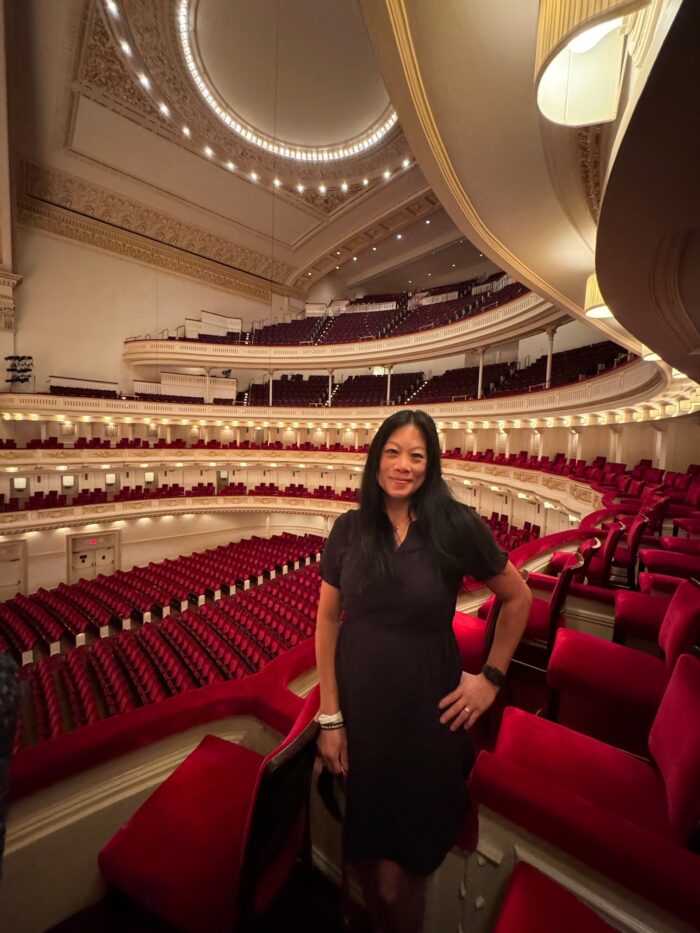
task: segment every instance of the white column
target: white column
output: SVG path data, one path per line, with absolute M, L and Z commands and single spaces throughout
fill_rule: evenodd
M 272 407 L 273 403 L 273 371 L 270 371 L 269 376 L 269 406 Z
M 355 431 L 354 434 L 354 447 L 357 448 L 358 446 L 358 431 Z
M 612 425 L 608 427 L 609 433 L 609 442 L 607 460 L 610 462 L 619 462 L 620 458 L 620 448 L 622 427 L 619 425 Z
M 172 441 L 172 427 L 169 423 L 168 425 L 166 425 L 165 435 L 165 439 L 168 444 Z
M 44 421 L 40 423 L 40 438 L 42 441 L 46 441 L 48 437 L 48 427 L 47 422 Z
M 21 277 L 13 271 L 13 241 L 12 218 L 13 210 L 12 191 L 10 181 L 10 158 L 9 145 L 6 70 L 6 41 L 5 28 L 5 1 L 0 0 L 0 356 L 12 355 L 16 352 L 15 343 L 15 324 L 14 315 L 15 307 L 14 290 L 21 282 Z
M 484 363 L 485 349 L 482 347 L 479 351 L 479 364 L 478 381 L 477 398 L 479 399 L 483 397 L 483 375 Z
M 542 441 L 542 429 L 534 428 L 531 433 L 531 454 L 537 457 L 541 457 Z
M 240 427 L 236 427 L 235 437 L 236 443 L 239 447 L 240 446 L 241 438 L 241 432 Z
M 667 425 L 654 425 L 653 463 L 656 468 L 666 470 L 667 454 Z
M 387 368 L 387 384 L 386 401 L 388 405 L 391 395 L 391 377 L 392 373 L 393 365 L 389 365 Z
M 572 428 L 569 433 L 568 438 L 567 455 L 567 459 L 578 459 L 580 440 L 582 429 L 580 428 Z
M 545 388 L 550 388 L 551 382 L 552 361 L 554 337 L 556 332 L 556 328 L 550 328 L 547 330 L 548 342 L 548 348 L 545 383 Z
M 329 440 L 330 436 L 330 434 L 329 430 L 325 430 L 325 446 L 328 447 L 330 442 Z
M 505 456 L 508 457 L 510 454 L 510 441 L 511 429 L 504 429 L 503 434 L 505 438 L 504 445 L 504 449 L 503 451 Z
M 331 369 L 328 374 L 328 402 L 329 408 L 332 404 L 333 379 L 333 372 Z
M 296 429 L 295 434 L 295 442 L 298 447 L 300 444 L 300 429 Z

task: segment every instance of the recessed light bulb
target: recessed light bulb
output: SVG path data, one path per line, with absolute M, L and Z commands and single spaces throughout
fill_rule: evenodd
M 141 85 L 146 89 L 150 89 L 150 81 L 148 77 L 143 73 L 138 74 L 138 79 Z
M 209 158 L 210 158 L 214 155 L 214 151 L 213 150 L 210 146 L 205 146 L 204 151 L 205 155 Z
M 388 170 L 385 170 L 383 173 L 383 178 L 386 180 L 390 178 L 391 174 L 392 173 Z
M 375 246 L 373 246 L 372 249 L 372 251 L 377 251 L 377 247 Z
M 235 165 L 232 161 L 228 161 L 227 163 L 227 167 L 229 171 L 235 171 L 236 166 Z
M 403 168 L 405 168 L 409 167 L 410 163 L 410 160 L 407 158 L 403 160 L 402 164 Z
M 347 192 L 349 189 L 347 182 L 343 182 L 341 185 L 341 189 L 343 192 Z
M 326 185 L 322 184 L 320 184 L 318 190 L 321 195 L 325 195 L 327 191 Z
M 430 219 L 426 219 L 425 222 L 426 225 L 430 225 L 431 224 L 431 220 Z
M 357 261 L 358 259 L 358 257 L 357 256 L 353 256 L 352 259 L 353 261 Z
M 396 239 L 399 240 L 403 239 L 402 238 L 402 234 L 400 233 L 396 235 Z
M 109 12 L 114 18 L 119 18 L 119 12 L 117 4 L 112 0 L 106 0 L 106 5 Z
M 255 172 L 253 171 L 250 173 L 250 177 L 252 181 L 257 182 L 259 179 L 259 175 Z
M 126 40 L 120 40 L 120 46 L 123 53 L 128 57 L 132 57 L 132 52 L 131 48 L 129 44 Z
M 297 184 L 296 188 L 297 192 L 302 193 L 303 193 L 305 189 L 303 185 L 301 184 Z
M 362 183 L 364 187 L 365 186 L 368 186 L 369 182 L 368 178 L 364 178 Z
M 159 110 L 162 115 L 166 117 L 170 117 L 170 109 L 166 103 L 162 102 L 159 106 Z
M 281 182 L 279 178 L 275 178 L 273 181 L 274 186 L 277 188 L 278 188 L 281 186 Z
M 183 135 L 187 138 L 191 138 L 191 132 L 188 126 L 183 126 L 182 131 Z

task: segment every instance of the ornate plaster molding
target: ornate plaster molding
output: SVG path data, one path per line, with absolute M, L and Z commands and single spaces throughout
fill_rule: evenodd
M 382 180 L 382 173 L 388 164 L 397 165 L 411 156 L 404 134 L 397 126 L 390 131 L 383 142 L 364 155 L 336 163 L 297 163 L 281 165 L 286 161 L 262 150 L 227 130 L 211 112 L 194 88 L 183 58 L 177 36 L 177 4 L 170 0 L 124 0 L 120 29 L 127 37 L 134 54 L 130 62 L 138 60 L 170 108 L 173 119 L 164 120 L 150 96 L 138 84 L 135 73 L 119 50 L 112 24 L 97 5 L 90 8 L 74 86 L 75 91 L 167 138 L 175 144 L 204 159 L 201 143 L 205 142 L 217 152 L 219 163 L 233 162 L 239 177 L 247 181 L 252 171 L 261 177 L 257 184 L 274 192 L 275 196 L 310 211 L 319 218 L 336 215 L 370 194 Z M 294 184 L 303 184 L 304 192 L 272 188 L 271 181 L 278 174 L 287 175 L 292 172 Z M 342 180 L 352 183 L 350 193 L 343 193 L 339 187 Z M 180 132 L 181 125 L 188 125 L 191 134 L 188 140 Z M 317 188 L 322 181 L 327 189 L 323 195 Z M 364 177 L 370 178 L 367 186 L 361 185 Z
M 18 200 L 18 222 L 41 229 L 211 284 L 217 287 L 269 302 L 271 290 L 288 295 L 294 292 L 279 284 L 292 272 L 290 266 L 211 234 L 114 192 L 58 170 L 26 162 L 22 166 L 22 177 Z
M 0 269 L 0 332 L 15 332 L 15 305 L 14 290 L 20 284 L 22 280 L 21 276 L 9 271 Z
M 592 125 L 578 128 L 576 136 L 578 155 L 578 165 L 584 196 L 593 220 L 597 224 L 600 211 L 602 186 L 601 181 L 601 125 Z

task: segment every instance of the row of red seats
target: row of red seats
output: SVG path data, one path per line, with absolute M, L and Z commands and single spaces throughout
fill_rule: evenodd
M 320 580 L 316 565 L 310 565 L 229 598 L 187 609 L 181 614 L 125 631 L 113 638 L 101 639 L 21 668 L 20 676 L 28 691 L 25 713 L 30 712 L 16 735 L 16 748 L 53 738 L 72 729 L 224 679 L 237 679 L 258 671 L 281 652 L 313 635 Z

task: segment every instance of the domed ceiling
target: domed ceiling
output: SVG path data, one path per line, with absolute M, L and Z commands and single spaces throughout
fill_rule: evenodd
M 180 39 L 192 79 L 218 115 L 230 128 L 252 141 L 283 156 L 311 161 L 347 158 L 373 146 L 386 134 L 396 120 L 356 3 L 343 0 L 236 0 L 225 4 L 218 0 L 180 0 L 178 14 Z

